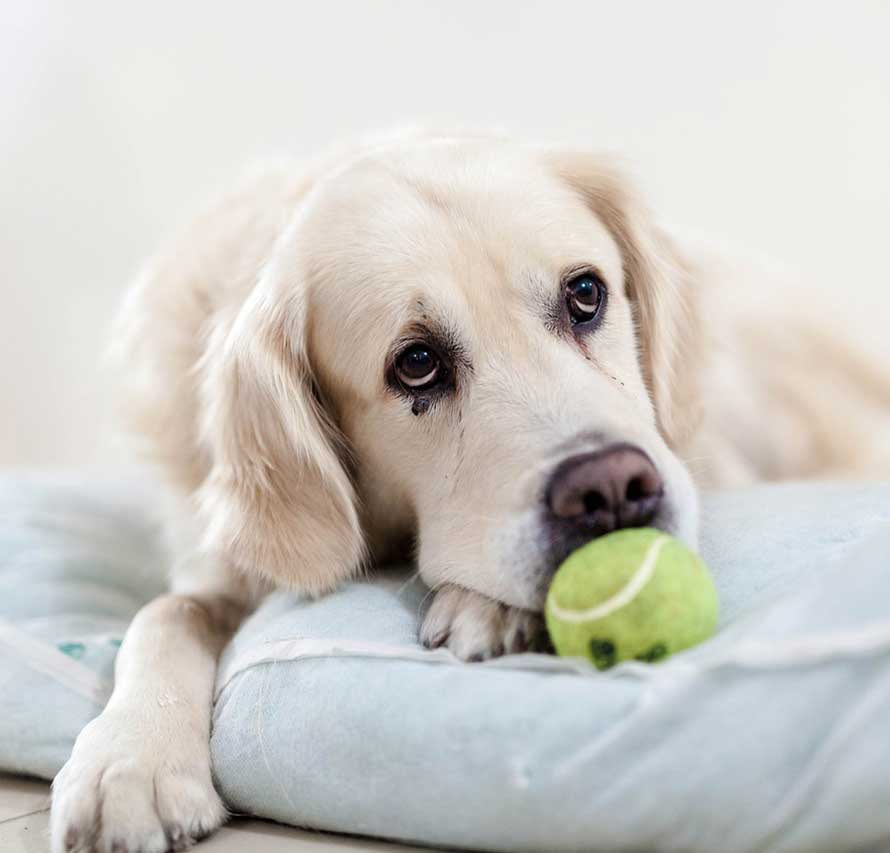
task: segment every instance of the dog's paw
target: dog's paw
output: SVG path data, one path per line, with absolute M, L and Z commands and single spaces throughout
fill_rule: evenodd
M 542 614 L 509 606 L 493 600 L 475 592 L 453 585 L 445 585 L 438 590 L 421 627 L 420 639 L 427 648 L 446 647 L 462 660 L 477 661 L 505 654 L 546 650 L 548 646 Z
M 52 784 L 51 843 L 52 853 L 156 853 L 184 850 L 221 825 L 227 813 L 211 782 L 209 748 L 201 734 L 184 729 L 172 733 L 139 724 L 130 714 L 105 712 L 86 726 L 76 741 L 73 753 Z

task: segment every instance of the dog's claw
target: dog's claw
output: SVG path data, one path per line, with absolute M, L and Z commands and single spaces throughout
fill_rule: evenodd
M 425 638 L 421 641 L 425 648 L 431 650 L 442 647 L 442 646 L 447 644 L 450 634 L 447 630 L 430 637 Z

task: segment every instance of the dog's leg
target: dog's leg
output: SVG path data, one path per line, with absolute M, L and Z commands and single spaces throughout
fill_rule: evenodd
M 153 853 L 182 849 L 219 826 L 225 818 L 225 809 L 211 782 L 209 739 L 213 690 L 218 654 L 247 611 L 249 596 L 236 585 L 222 593 L 164 595 L 147 604 L 136 616 L 126 634 L 116 662 L 115 687 L 105 710 L 83 729 L 76 742 L 71 757 L 53 781 L 51 843 L 54 853 L 97 851 L 104 853 Z
M 549 645 L 540 613 L 509 606 L 478 593 L 452 584 L 446 584 L 436 590 L 435 597 L 421 627 L 420 639 L 427 648 L 446 646 L 458 657 L 465 660 L 476 661 L 505 654 L 546 649 Z

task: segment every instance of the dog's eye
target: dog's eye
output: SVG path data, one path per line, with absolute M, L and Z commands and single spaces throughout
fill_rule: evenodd
M 585 272 L 574 277 L 566 283 L 566 300 L 572 323 L 577 324 L 589 322 L 597 316 L 603 303 L 604 285 L 598 276 L 590 272 Z
M 437 354 L 429 347 L 423 344 L 415 344 L 410 346 L 398 356 L 395 366 L 396 375 L 402 384 L 413 391 L 422 390 L 432 386 L 437 381 L 440 371 L 440 360 Z

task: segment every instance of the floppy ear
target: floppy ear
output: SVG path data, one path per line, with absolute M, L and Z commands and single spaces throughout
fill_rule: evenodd
M 294 279 L 295 261 L 281 245 L 232 324 L 213 331 L 203 363 L 203 437 L 211 455 L 212 469 L 198 496 L 206 527 L 206 545 L 248 571 L 257 571 L 275 581 L 314 595 L 327 591 L 356 572 L 363 560 L 364 546 L 354 489 L 343 463 L 345 449 L 336 430 L 323 409 L 314 385 L 306 349 L 306 298 L 304 285 Z
M 627 290 L 634 310 L 644 375 L 655 408 L 660 430 L 670 446 L 678 449 L 692 433 L 700 420 L 699 366 L 701 362 L 700 348 L 702 344 L 695 298 L 695 278 L 693 269 L 681 256 L 674 244 L 658 226 L 626 177 L 607 160 L 587 153 L 558 152 L 553 159 L 558 174 L 573 187 L 612 233 L 621 250 Z

